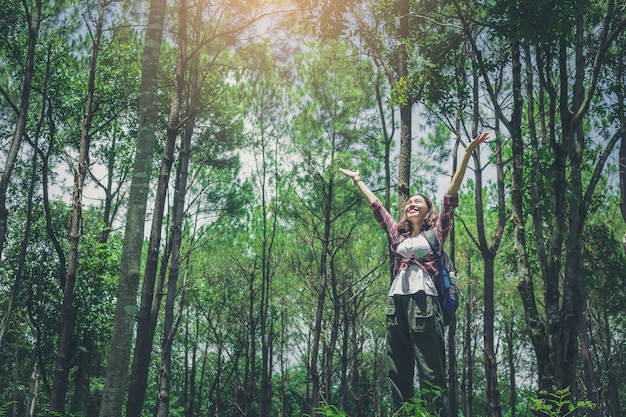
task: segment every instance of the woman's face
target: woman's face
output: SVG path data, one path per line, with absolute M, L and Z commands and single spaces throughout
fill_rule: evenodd
M 406 216 L 409 221 L 416 221 L 423 222 L 424 219 L 429 212 L 430 208 L 426 200 L 423 196 L 419 195 L 415 195 L 410 197 L 405 206 L 405 212 Z

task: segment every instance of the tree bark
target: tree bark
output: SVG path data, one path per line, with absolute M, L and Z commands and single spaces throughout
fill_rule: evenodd
M 14 166 L 25 134 L 26 124 L 27 123 L 34 70 L 36 44 L 38 39 L 41 17 L 42 0 L 35 0 L 35 7 L 32 14 L 25 5 L 25 14 L 27 18 L 28 28 L 28 38 L 27 53 L 25 59 L 24 79 L 21 94 L 18 116 L 15 131 L 6 159 L 4 169 L 0 178 L 0 258 L 2 255 L 6 238 L 8 215 L 8 211 L 6 206 L 7 192 Z M 0 333 L 0 343 L 3 337 Z
M 400 154 L 398 174 L 398 213 L 400 213 L 406 201 L 410 196 L 410 183 L 412 143 L 412 109 L 413 103 L 412 98 L 409 93 L 408 78 L 408 54 L 406 42 L 408 42 L 409 34 L 409 24 L 410 0 L 399 0 L 398 9 L 399 9 L 398 54 L 398 82 L 406 89 L 403 100 L 399 103 L 400 109 Z
M 320 404 L 321 385 L 319 365 L 320 344 L 322 329 L 322 322 L 324 310 L 324 306 L 328 284 L 328 265 L 330 253 L 331 209 L 333 192 L 332 175 L 328 186 L 324 217 L 324 229 L 322 239 L 322 246 L 319 269 L 320 279 L 318 298 L 311 351 L 310 370 L 312 381 L 311 417 L 315 417 L 317 414 L 315 410 Z
M 165 207 L 168 194 L 169 183 L 174 157 L 175 146 L 179 131 L 181 104 L 186 72 L 186 56 L 187 5 L 186 1 L 182 0 L 179 7 L 178 42 L 178 54 L 174 84 L 174 93 L 171 100 L 166 139 L 164 146 L 154 204 L 153 215 L 143 282 L 141 292 L 140 304 L 137 317 L 137 329 L 126 412 L 126 417 L 139 417 L 142 413 L 147 387 L 148 375 L 157 317 L 160 306 L 161 297 L 158 292 L 155 298 L 155 286 L 158 268 Z M 167 268 L 169 257 L 165 256 L 160 268 Z
M 507 356 L 506 359 L 508 364 L 509 376 L 508 374 L 509 386 L 509 397 L 510 417 L 516 417 L 517 397 L 516 369 L 515 364 L 515 337 L 514 332 L 515 324 L 513 320 L 508 320 L 504 323 L 505 329 L 505 343 Z
M 585 398 L 599 406 L 594 409 L 587 411 L 589 416 L 590 417 L 601 417 L 602 404 L 598 404 L 598 398 L 595 380 L 595 373 L 593 363 L 591 356 L 591 349 L 587 324 L 587 318 L 583 313 L 579 325 L 579 334 L 581 354 L 583 369 L 585 394 Z
M 128 372 L 135 315 L 137 309 L 136 299 L 139 280 L 146 208 L 152 168 L 152 164 L 158 120 L 157 95 L 157 85 L 166 1 L 162 0 L 152 0 L 148 20 L 148 24 L 142 62 L 142 72 L 139 103 L 139 121 L 136 151 L 128 202 L 128 208 L 124 239 L 120 263 L 120 273 L 113 332 L 111 340 L 107 369 L 100 412 L 100 417 L 120 417 L 126 391 L 126 379 Z
M 95 35 L 92 39 L 93 47 L 89 71 L 88 83 L 82 125 L 78 163 L 74 170 L 74 182 L 73 205 L 69 228 L 69 247 L 67 259 L 67 268 L 61 310 L 61 328 L 56 355 L 56 359 L 48 416 L 63 415 L 68 385 L 68 379 L 71 363 L 73 348 L 75 313 L 74 303 L 76 279 L 78 270 L 79 256 L 78 252 L 80 236 L 80 226 L 82 218 L 82 201 L 84 182 L 86 177 L 90 146 L 90 133 L 93 114 L 92 110 L 95 91 L 95 81 L 98 57 L 103 29 L 105 12 L 108 2 L 100 3 L 98 11 L 98 18 L 95 29 Z

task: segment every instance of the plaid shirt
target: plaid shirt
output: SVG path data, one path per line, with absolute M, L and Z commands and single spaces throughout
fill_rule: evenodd
M 394 268 L 394 273 L 406 268 L 412 263 L 419 265 L 423 270 L 431 276 L 435 276 L 438 272 L 437 261 L 437 256 L 432 251 L 422 258 L 417 259 L 405 257 L 397 252 L 398 246 L 409 237 L 409 233 L 400 233 L 396 222 L 384 207 L 378 198 L 370 206 L 377 221 L 383 229 L 388 235 L 392 242 L 390 247 L 395 257 Z M 443 210 L 441 210 L 438 218 L 433 226 L 435 231 L 435 235 L 440 243 L 440 248 L 443 248 L 443 244 L 448 235 L 452 225 L 451 220 L 455 209 L 458 205 L 458 195 L 445 195 L 443 203 Z

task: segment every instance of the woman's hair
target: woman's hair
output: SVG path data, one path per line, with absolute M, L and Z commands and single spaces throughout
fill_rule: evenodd
M 416 193 L 410 197 L 417 196 L 421 196 L 426 203 L 429 210 L 424 219 L 422 226 L 422 231 L 427 230 L 433 227 L 437 219 L 438 215 L 437 209 L 435 208 L 431 199 L 425 195 L 421 193 Z M 398 222 L 398 228 L 400 233 L 404 233 L 411 232 L 411 225 L 407 218 L 406 213 L 403 213 L 400 218 Z

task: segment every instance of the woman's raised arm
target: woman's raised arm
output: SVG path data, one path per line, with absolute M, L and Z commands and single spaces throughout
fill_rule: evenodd
M 479 135 L 470 142 L 466 149 L 462 159 L 452 179 L 447 191 L 447 195 L 455 195 L 457 194 L 464 177 L 465 173 L 470 157 L 472 153 L 479 145 L 487 140 L 489 136 L 489 132 L 484 132 Z
M 369 205 L 371 205 L 377 198 L 373 193 L 362 180 L 360 176 L 359 171 L 354 171 L 341 168 L 338 170 L 351 179 L 354 183 L 359 189 Z

